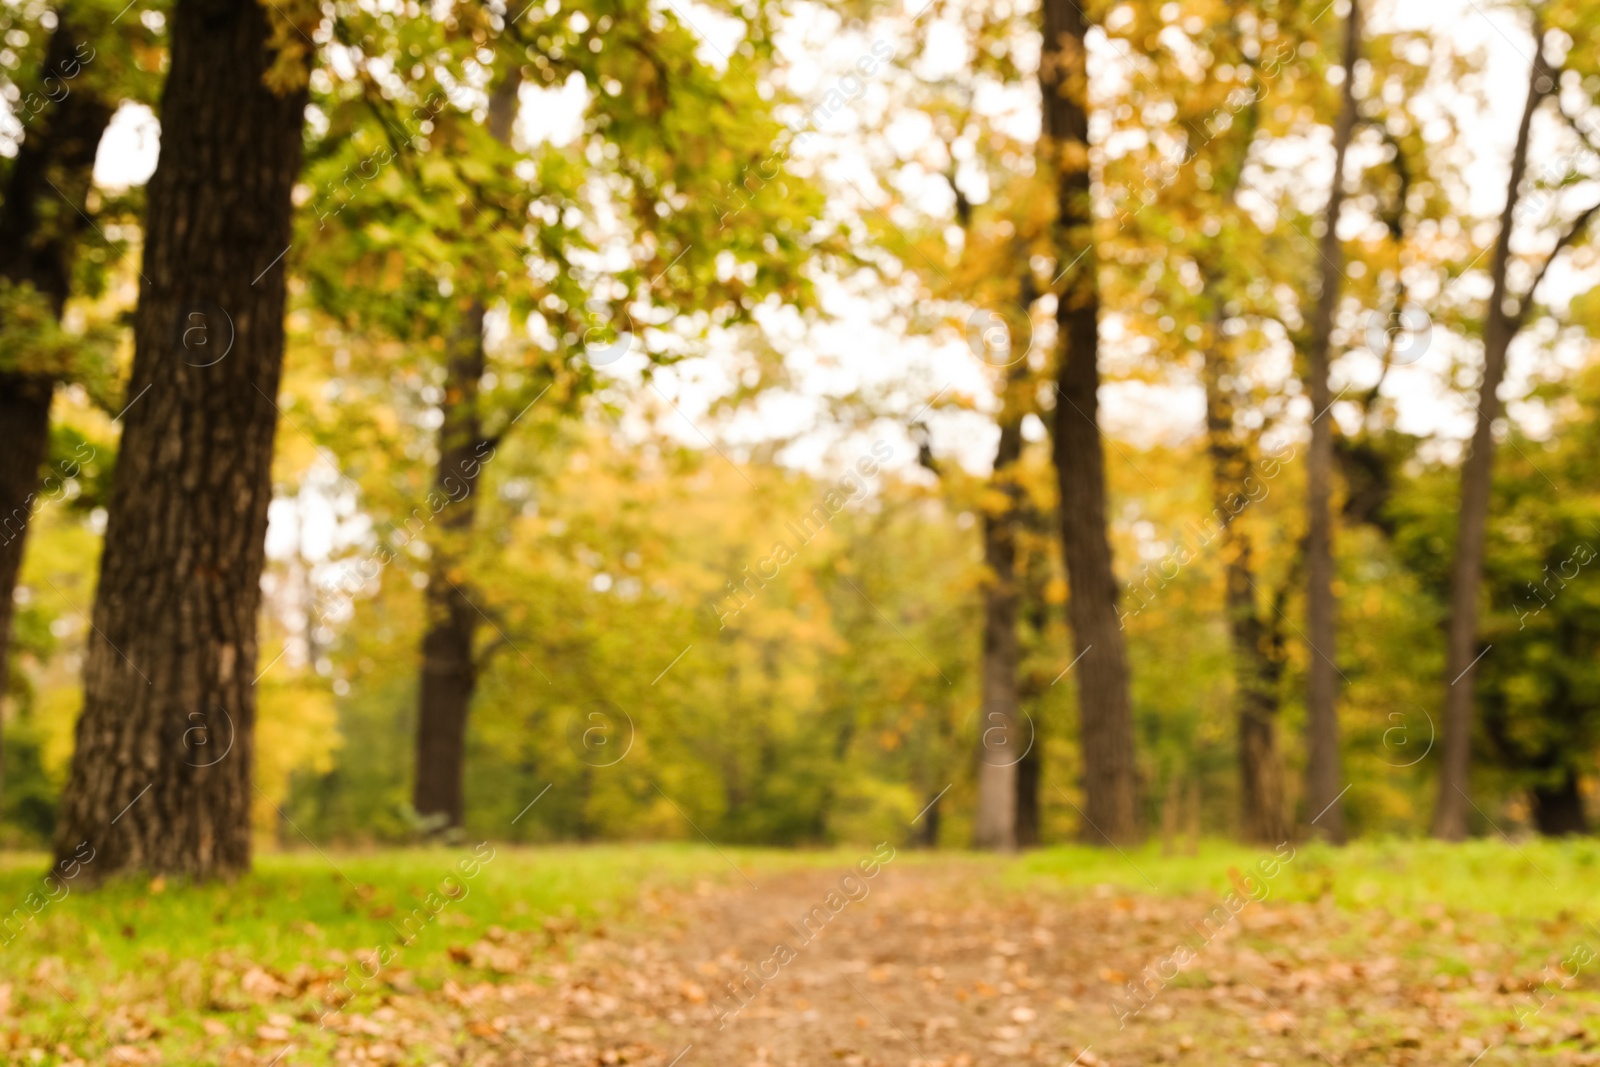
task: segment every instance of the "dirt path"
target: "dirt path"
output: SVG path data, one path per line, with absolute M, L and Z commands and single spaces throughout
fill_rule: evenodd
M 534 982 L 451 988 L 469 1031 L 485 1039 L 461 1061 L 533 1065 L 638 1063 L 658 1067 L 843 1064 L 948 1067 L 1024 1062 L 1054 1067 L 1143 1064 L 1456 1064 L 1509 1062 L 1600 1063 L 1582 1020 L 1594 994 L 1559 990 L 1525 1026 L 1512 1026 L 1532 976 L 1505 975 L 1492 966 L 1493 951 L 1444 923 L 1429 931 L 1313 905 L 1252 902 L 1235 914 L 1212 911 L 1218 900 L 1020 894 L 995 882 L 995 867 L 972 861 L 901 860 L 864 881 L 849 869 L 752 875 L 757 881 L 680 896 L 646 898 L 637 925 L 576 943 L 567 960 L 535 964 Z M 1142 1004 L 1125 990 L 1143 971 L 1148 996 Z

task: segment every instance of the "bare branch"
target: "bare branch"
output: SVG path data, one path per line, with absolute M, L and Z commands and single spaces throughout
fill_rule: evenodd
M 1561 105 L 1558 97 L 1557 109 L 1561 116 L 1567 123 L 1579 136 L 1592 153 L 1600 158 L 1600 142 L 1596 142 L 1596 132 L 1580 124 L 1578 116 L 1570 115 Z
M 1553 250 L 1540 267 L 1534 280 L 1521 300 L 1513 320 L 1514 327 L 1519 329 L 1523 325 L 1532 306 L 1537 289 L 1551 266 L 1560 255 L 1562 251 L 1582 235 L 1591 219 L 1600 208 L 1600 202 L 1596 202 L 1580 213 L 1560 236 Z

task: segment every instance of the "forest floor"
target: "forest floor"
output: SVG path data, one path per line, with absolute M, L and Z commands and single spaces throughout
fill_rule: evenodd
M 198 888 L 146 881 L 64 896 L 0 937 L 0 1057 L 4 1062 L 269 1065 L 346 1063 L 707 1067 L 820 1064 L 950 1067 L 1005 1063 L 1072 1064 L 1600 1064 L 1600 908 L 1592 897 L 1600 853 L 1592 842 L 1447 846 L 1395 842 L 1344 849 L 1207 845 L 1191 856 L 1056 848 L 1015 860 L 869 849 L 812 854 L 677 848 L 435 850 L 267 857 L 247 880 Z M 0 891 L 22 898 L 40 870 L 14 858 L 0 872 Z

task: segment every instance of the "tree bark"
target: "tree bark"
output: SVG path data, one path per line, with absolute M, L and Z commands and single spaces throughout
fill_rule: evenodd
M 1087 840 L 1118 843 L 1136 840 L 1139 834 L 1134 736 L 1126 649 L 1116 607 L 1117 589 L 1107 531 L 1105 465 L 1098 421 L 1098 290 L 1090 192 L 1086 41 L 1089 22 L 1072 0 L 1044 0 L 1040 82 L 1045 123 L 1041 162 L 1056 179 L 1055 251 L 1062 268 L 1056 313 L 1060 339 L 1053 449 L 1059 482 L 1063 555 L 1070 585 L 1068 612 L 1076 654 Z
M 40 471 L 47 452 L 50 408 L 54 382 L 46 376 L 23 374 L 0 374 L 0 440 L 7 444 L 0 452 L 0 529 L 0 768 L 3 768 L 3 713 L 10 686 L 10 650 L 15 590 L 24 553 L 26 535 L 40 483 Z M 0 771 L 0 790 L 5 779 Z
M 1041 817 L 1040 794 L 1042 783 L 1042 738 L 1039 725 L 1036 721 L 1031 745 L 1017 765 L 1015 781 L 1015 844 L 1018 849 L 1036 848 L 1041 842 Z
M 434 489 L 450 498 L 429 541 L 431 551 L 426 601 L 427 628 L 423 639 L 413 806 L 426 825 L 447 829 L 461 826 L 464 819 L 465 740 L 469 710 L 478 679 L 473 643 L 480 616 L 466 589 L 462 571 L 475 514 L 475 492 L 482 462 L 492 450 L 482 430 L 478 399 L 486 361 L 483 335 L 485 308 L 475 300 L 466 312 L 447 363 L 443 417 L 438 433 L 439 460 Z M 514 66 L 491 97 L 487 117 L 489 132 L 503 143 L 509 140 L 521 81 L 520 70 Z
M 1508 311 L 1510 240 L 1521 183 L 1525 174 L 1533 113 L 1555 84 L 1543 63 L 1541 27 L 1535 14 L 1535 49 L 1526 101 L 1518 129 L 1504 204 L 1490 264 L 1492 286 L 1485 319 L 1483 380 L 1479 390 L 1476 425 L 1462 469 L 1461 496 L 1447 633 L 1447 653 L 1438 796 L 1432 824 L 1433 837 L 1456 841 L 1466 837 L 1470 755 L 1473 726 L 1474 667 L 1478 658 L 1477 619 L 1494 451 L 1493 424 L 1500 412 L 1498 389 L 1504 378 L 1508 349 L 1520 325 L 1520 317 Z
M 1235 440 L 1233 403 L 1220 384 L 1228 369 L 1215 342 L 1205 351 L 1204 377 L 1209 454 L 1212 462 L 1214 513 L 1220 517 L 1225 576 L 1225 602 L 1233 659 L 1240 781 L 1241 831 L 1247 841 L 1276 845 L 1289 837 L 1284 808 L 1283 769 L 1276 738 L 1282 660 L 1275 627 L 1262 618 L 1253 568 L 1253 543 L 1247 532 L 1233 520 L 1251 503 L 1251 465 L 1244 449 Z
M 1042 841 L 1042 779 L 1046 738 L 1044 720 L 1035 720 L 1032 725 L 1032 743 L 1017 766 L 1016 785 L 1016 840 L 1018 849 L 1036 848 Z M 1048 590 L 1052 578 L 1048 557 L 1030 551 L 1018 569 L 1019 593 L 1022 601 L 1023 633 L 1030 631 L 1040 640 L 1045 639 L 1050 621 Z M 1018 695 L 1022 705 L 1036 707 L 1055 679 L 1049 671 L 1018 670 Z M 1027 503 L 1019 516 L 1018 531 L 1032 533 L 1046 544 L 1056 516 L 1039 511 Z
M 931 849 L 937 848 L 941 823 L 940 804 L 943 798 L 937 794 L 928 803 L 922 815 L 916 837 L 917 844 L 921 847 Z
M 78 84 L 35 116 L 13 161 L 0 208 L 0 281 L 31 288 L 44 298 L 58 321 L 70 292 L 71 271 L 78 238 L 86 222 L 83 216 L 99 142 L 112 114 L 111 106 L 87 85 Z M 9 684 L 9 655 L 15 591 L 43 463 L 48 452 L 49 413 L 55 382 L 49 375 L 14 366 L 8 352 L 0 372 L 0 441 L 7 445 L 0 455 L 0 710 Z M 56 78 L 81 66 L 82 45 L 63 12 L 57 11 L 58 22 L 46 50 L 44 75 Z
M 1311 439 L 1308 462 L 1308 642 L 1311 646 L 1307 698 L 1307 798 L 1317 832 L 1333 843 L 1343 844 L 1346 835 L 1341 798 L 1343 786 L 1337 715 L 1336 598 L 1333 588 L 1334 568 L 1331 501 L 1334 461 L 1329 376 L 1331 333 L 1339 297 L 1343 258 L 1337 228 L 1344 198 L 1343 170 L 1357 115 L 1353 84 L 1360 45 L 1360 10 L 1358 0 L 1352 0 L 1345 33 L 1342 104 L 1334 127 L 1335 160 L 1320 245 L 1321 279 L 1308 356 L 1308 391 L 1312 408 Z
M 978 759 L 978 800 L 974 823 L 974 848 L 1009 851 L 1017 846 L 1017 766 L 1031 742 L 1031 730 L 1023 726 L 1018 690 L 1020 646 L 1017 630 L 1019 595 L 1015 569 L 1017 515 L 1021 490 L 1014 469 L 1021 454 L 1021 416 L 1009 394 L 1002 399 L 999 440 L 989 489 L 997 496 L 985 502 L 983 526 L 985 560 L 988 572 L 984 584 L 984 629 Z M 1006 394 L 1015 392 L 1008 378 Z
M 162 150 L 148 189 L 141 295 L 135 317 L 133 366 L 84 673 L 84 704 L 56 842 L 58 859 L 88 841 L 95 850 L 92 879 L 133 868 L 215 878 L 249 868 L 258 607 L 284 337 L 286 254 L 292 237 L 292 188 L 300 166 L 306 92 L 302 70 L 298 88 L 274 90 L 264 80 L 274 58 L 264 6 L 235 0 L 178 0 L 171 15 L 169 72 L 161 104 Z
M 476 303 L 465 316 L 448 362 L 435 491 L 451 497 L 430 538 L 429 582 L 426 591 L 427 627 L 423 640 L 413 807 L 425 821 L 446 829 L 461 826 L 464 815 L 465 734 L 469 709 L 477 678 L 473 647 L 479 616 L 465 588 L 462 570 L 475 511 L 474 494 L 485 448 L 477 400 L 485 363 L 482 335 L 484 308 Z

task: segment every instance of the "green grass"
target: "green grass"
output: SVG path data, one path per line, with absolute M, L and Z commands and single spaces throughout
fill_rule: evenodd
M 1348 916 L 1348 921 L 1322 924 L 1319 949 L 1347 959 L 1364 959 L 1381 940 L 1394 955 L 1444 975 L 1462 977 L 1484 965 L 1471 946 L 1487 944 L 1503 969 L 1535 974 L 1581 945 L 1600 953 L 1600 896 L 1593 891 L 1600 868 L 1600 843 L 1592 840 L 1507 842 L 1499 839 L 1450 844 L 1427 840 L 1362 841 L 1340 849 L 1303 842 L 1264 884 L 1268 904 L 1321 902 Z M 1024 856 L 1007 871 L 1003 881 L 1018 890 L 1052 889 L 1070 894 L 1160 895 L 1194 897 L 1197 916 L 1207 913 L 1234 889 L 1230 868 L 1254 879 L 1274 849 L 1208 841 L 1194 854 L 1163 855 L 1155 845 L 1119 852 L 1081 847 L 1052 848 Z M 1242 942 L 1270 955 L 1277 948 L 1274 934 L 1244 936 Z
M 1594 890 L 1600 870 L 1600 844 L 1593 840 L 1553 841 L 1480 840 L 1452 845 L 1431 841 L 1391 839 L 1359 842 L 1343 849 L 1304 843 L 1264 884 L 1266 907 L 1294 906 L 1300 913 L 1289 924 L 1237 929 L 1230 951 L 1272 961 L 1282 974 L 1312 972 L 1335 960 L 1359 965 L 1388 960 L 1387 979 L 1400 983 L 1389 996 L 1375 996 L 1319 1016 L 1315 1040 L 1343 1049 L 1395 1049 L 1409 1032 L 1442 1037 L 1416 1005 L 1433 996 L 1457 1019 L 1458 1032 L 1499 1048 L 1488 1062 L 1586 1063 L 1595 1043 L 1585 1030 L 1600 1011 L 1600 980 L 1591 961 L 1600 956 L 1600 897 Z M 1208 914 L 1235 888 L 1229 869 L 1254 877 L 1273 849 L 1207 841 L 1194 853 L 1165 855 L 1154 845 L 1119 852 L 1079 847 L 1052 848 L 1020 858 L 1003 879 L 1016 891 L 1083 898 L 1161 895 L 1185 898 L 1196 917 Z M 1227 1028 L 1225 1013 L 1196 1019 L 1191 1013 L 1169 1023 L 1145 1020 L 1152 1041 L 1170 1040 L 1190 1027 L 1212 1028 L 1215 1044 Z M 1212 986 L 1211 972 L 1202 963 L 1173 985 Z M 1387 1063 L 1440 1062 L 1435 1045 L 1421 1061 L 1390 1057 Z M 1522 1021 L 1537 1000 L 1547 1003 Z
M 119 880 L 93 891 L 76 891 L 43 909 L 0 954 L 0 975 L 16 974 L 18 962 L 53 954 L 72 954 L 123 968 L 144 963 L 154 952 L 182 958 L 228 950 L 246 953 L 259 964 L 281 968 L 316 960 L 330 948 L 348 951 L 399 942 L 402 932 L 414 935 L 402 954 L 407 967 L 423 967 L 443 956 L 452 940 L 478 936 L 489 926 L 537 928 L 549 917 L 585 924 L 615 916 L 645 888 L 679 886 L 698 878 L 718 880 L 735 875 L 711 850 L 663 845 L 529 850 L 500 845 L 473 877 L 465 877 L 456 864 L 474 859 L 473 849 L 422 848 L 326 856 L 313 851 L 258 857 L 253 873 L 237 882 L 194 885 L 145 878 Z M 30 891 L 39 887 L 47 861 L 43 856 L 9 856 L 0 872 L 0 904 L 20 905 Z M 431 892 L 450 901 L 429 919 L 415 917 Z
M 1388 840 L 1359 842 L 1338 850 L 1319 843 L 1302 843 L 1267 883 L 1269 899 L 1296 901 L 1331 900 L 1347 910 L 1379 910 L 1412 919 L 1438 918 L 1438 911 L 1540 921 L 1592 921 L 1600 916 L 1600 899 L 1594 889 L 1600 871 L 1600 840 L 1506 842 L 1487 839 L 1452 845 L 1429 840 Z M 1211 841 L 1191 856 L 1180 850 L 1167 856 L 1154 844 L 1122 852 L 1084 847 L 1056 847 L 1023 856 L 1007 874 L 1015 886 L 1039 880 L 1081 890 L 1105 885 L 1130 894 L 1223 894 L 1230 890 L 1229 867 L 1251 875 L 1274 849 Z
M 117 880 L 93 891 L 77 889 L 32 914 L 24 901 L 43 886 L 44 855 L 10 854 L 0 864 L 0 920 L 10 911 L 14 935 L 0 950 L 0 985 L 11 984 L 12 1015 L 29 1047 L 62 1041 L 95 1062 L 109 1044 L 154 1039 L 173 1062 L 186 1062 L 197 1046 L 226 1046 L 228 1040 L 203 1031 L 206 1020 L 225 1020 L 231 1033 L 250 1034 L 272 1014 L 247 993 L 245 977 L 254 967 L 292 981 L 296 975 L 351 976 L 349 1013 L 369 1010 L 395 985 L 428 989 L 463 975 L 460 952 L 496 927 L 548 951 L 564 952 L 572 931 L 630 919 L 642 892 L 732 881 L 739 876 L 720 854 L 707 847 L 656 845 L 523 849 L 503 845 L 469 878 L 456 865 L 475 858 L 473 848 L 426 848 L 323 855 L 313 851 L 261 856 L 249 876 L 232 883 L 191 884 L 147 878 Z M 364 981 L 359 960 L 382 946 L 393 955 L 374 981 Z M 326 1005 L 308 994 L 293 1014 L 302 1021 L 314 1020 Z M 493 971 L 471 973 L 471 981 L 497 980 Z M 121 1018 L 130 1004 L 137 1022 L 129 1027 Z M 751 853 L 734 852 L 737 862 L 749 863 Z

